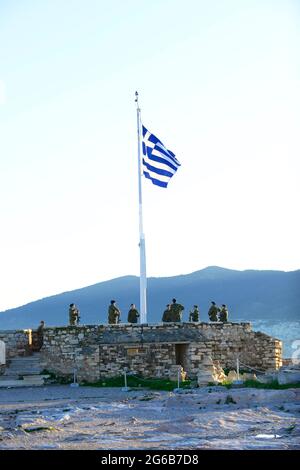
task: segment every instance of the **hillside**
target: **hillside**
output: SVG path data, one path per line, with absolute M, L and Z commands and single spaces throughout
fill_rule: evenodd
M 199 304 L 201 320 L 207 320 L 207 313 L 210 301 L 214 300 L 218 304 L 224 303 L 228 305 L 231 320 L 250 320 L 258 319 L 290 321 L 300 319 L 300 270 L 290 272 L 276 271 L 263 271 L 251 270 L 239 271 L 216 267 L 209 267 L 190 274 L 171 277 L 148 279 L 148 322 L 155 322 L 160 321 L 165 306 L 174 297 L 185 306 L 184 319 L 187 320 L 189 309 L 195 304 Z M 45 320 L 47 325 L 62 325 L 68 323 L 68 305 L 73 302 L 80 308 L 82 324 L 105 323 L 107 319 L 107 308 L 111 299 L 115 299 L 122 312 L 122 321 L 126 321 L 128 309 L 131 303 L 139 304 L 139 279 L 135 276 L 125 276 L 90 286 L 38 300 L 20 307 L 0 312 L 0 329 L 25 328 L 36 327 L 41 319 Z

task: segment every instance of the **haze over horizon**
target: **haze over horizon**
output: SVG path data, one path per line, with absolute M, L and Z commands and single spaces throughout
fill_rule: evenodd
M 197 0 L 154 0 L 150 3 L 143 0 L 86 0 L 9 2 L 4 0 L 0 4 L 0 42 L 6 46 L 1 55 L 0 82 L 0 203 L 1 217 L 0 246 L 0 311 L 53 295 L 133 273 L 139 275 L 137 149 L 134 92 L 139 91 L 143 124 L 175 154 L 182 165 L 165 190 L 144 181 L 144 215 L 148 277 L 162 277 L 194 272 L 207 266 L 220 266 L 240 270 L 248 269 L 293 271 L 300 268 L 300 222 L 297 216 L 299 201 L 300 55 L 299 2 L 292 0 L 215 1 Z

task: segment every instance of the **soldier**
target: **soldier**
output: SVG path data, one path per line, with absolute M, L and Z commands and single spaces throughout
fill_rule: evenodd
M 80 314 L 79 310 L 74 303 L 71 303 L 69 307 L 69 324 L 73 326 L 74 326 L 78 324 L 80 319 L 79 312 Z
M 177 303 L 175 298 L 173 298 L 172 301 L 171 308 L 170 306 L 171 313 L 170 318 L 171 316 L 171 322 L 181 322 L 182 318 L 182 311 L 184 310 L 184 306 L 180 304 Z
M 171 320 L 171 312 L 170 308 L 171 308 L 170 304 L 168 304 L 166 305 L 167 309 L 163 312 L 162 322 L 170 322 Z
M 39 328 L 38 326 L 36 334 L 37 336 L 37 349 L 40 350 L 43 344 L 43 332 L 45 324 L 46 323 L 42 320 L 40 323 Z
M 140 315 L 138 311 L 135 306 L 135 304 L 131 304 L 130 307 L 130 309 L 128 313 L 128 323 L 137 323 L 140 316 Z
M 212 304 L 208 312 L 209 320 L 213 322 L 217 322 L 218 320 L 218 313 L 220 310 L 220 308 L 216 306 L 215 302 L 213 301 L 210 303 Z
M 117 306 L 115 305 L 116 301 L 115 300 L 111 300 L 111 303 L 108 310 L 108 323 L 111 324 L 117 324 L 120 322 L 120 318 L 121 312 Z
M 197 305 L 194 305 L 193 311 L 192 309 L 190 312 L 189 317 L 189 321 L 192 322 L 199 322 L 199 309 Z
M 222 322 L 227 322 L 228 320 L 228 310 L 225 304 L 222 304 L 222 309 L 220 310 L 219 317 L 219 321 Z

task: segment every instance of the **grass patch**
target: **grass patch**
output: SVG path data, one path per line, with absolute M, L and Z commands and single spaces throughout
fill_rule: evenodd
M 55 373 L 52 372 L 47 370 L 48 369 L 43 369 L 40 373 L 40 375 L 49 375 L 49 379 L 55 379 L 57 378 Z
M 278 390 L 283 390 L 291 388 L 300 388 L 300 383 L 288 384 L 279 384 L 277 380 L 275 380 L 269 383 L 260 383 L 259 381 L 253 380 L 248 380 L 243 383 L 244 387 L 249 388 L 263 389 Z M 234 384 L 224 381 L 221 385 L 227 388 L 227 389 L 231 389 L 233 385 Z
M 65 384 L 69 384 L 73 382 L 73 376 L 68 376 L 62 377 L 64 376 L 58 376 L 54 373 L 45 369 L 39 374 L 42 375 L 46 375 L 50 376 L 46 379 L 46 383 L 48 380 L 50 383 Z
M 224 382 L 217 384 L 223 386 L 228 389 L 231 389 L 232 387 L 232 383 L 225 380 Z
M 145 379 L 141 377 L 137 376 L 127 376 L 127 386 L 131 388 L 147 388 L 153 390 L 158 390 L 171 391 L 175 388 L 177 388 L 177 382 L 166 379 L 158 379 L 154 378 L 150 379 Z M 118 377 L 107 378 L 98 381 L 94 383 L 85 382 L 81 385 L 87 386 L 100 387 L 117 387 L 119 388 L 124 387 L 124 376 L 116 376 Z M 180 388 L 187 389 L 185 388 L 190 388 L 190 381 L 185 381 L 180 383 Z
M 61 384 L 69 384 L 73 383 L 73 377 L 69 377 L 65 376 L 67 377 L 58 377 L 54 380 L 56 380 L 56 383 Z
M 291 388 L 300 388 L 300 383 L 290 384 L 279 384 L 277 380 L 275 380 L 269 383 L 261 383 L 257 381 L 253 380 L 248 380 L 244 382 L 245 387 L 263 389 L 270 389 L 283 390 Z

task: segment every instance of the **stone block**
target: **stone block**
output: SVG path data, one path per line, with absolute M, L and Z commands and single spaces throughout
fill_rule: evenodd
M 4 341 L 1 340 L 0 343 L 0 365 L 5 365 L 6 363 L 6 347 Z

